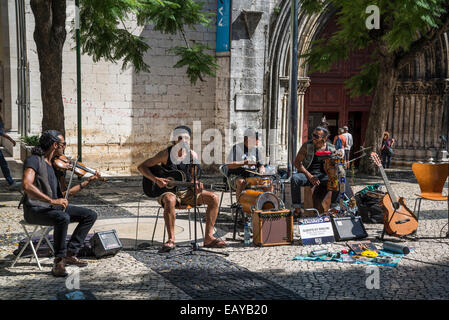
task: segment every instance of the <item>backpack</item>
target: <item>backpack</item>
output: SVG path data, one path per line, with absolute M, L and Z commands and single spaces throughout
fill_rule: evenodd
M 343 143 L 340 137 L 338 135 L 336 140 L 335 147 L 338 150 L 343 148 Z

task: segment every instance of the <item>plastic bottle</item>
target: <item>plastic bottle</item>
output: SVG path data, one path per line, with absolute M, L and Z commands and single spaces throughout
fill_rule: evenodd
M 250 228 L 248 223 L 246 223 L 244 227 L 244 245 L 246 246 L 250 246 L 251 238 Z

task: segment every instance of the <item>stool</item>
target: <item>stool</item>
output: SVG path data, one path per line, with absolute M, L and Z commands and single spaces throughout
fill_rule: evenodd
M 176 209 L 184 210 L 188 210 L 189 228 L 189 240 L 192 240 L 191 233 L 191 216 L 190 210 L 193 209 L 193 206 L 187 205 L 188 206 L 184 206 L 176 207 Z M 158 210 L 156 220 L 153 231 L 151 243 L 153 246 L 154 242 L 154 237 L 161 209 L 162 211 L 163 209 L 162 205 Z M 204 232 L 203 228 L 201 214 L 199 218 L 200 222 L 201 230 L 203 238 L 204 238 Z M 163 239 L 162 243 L 165 243 L 166 228 L 164 227 Z M 198 209 L 198 213 L 200 213 L 199 211 Z
M 223 164 L 219 166 L 219 171 L 222 175 L 224 180 L 226 180 L 226 183 L 222 184 L 220 184 L 220 187 L 222 187 L 220 200 L 219 205 L 219 213 L 221 212 L 222 204 L 224 193 L 229 191 L 231 207 L 233 203 L 233 192 L 235 192 L 234 186 L 231 185 L 230 182 L 229 178 L 227 174 L 228 170 L 227 165 Z
M 51 226 L 45 226 L 27 223 L 25 220 L 21 220 L 19 223 L 24 230 L 27 236 L 26 243 L 20 251 L 11 266 L 13 267 L 26 249 L 28 245 L 30 245 L 33 253 L 33 255 L 30 259 L 30 263 L 35 256 L 39 269 L 42 270 L 42 265 L 41 267 L 40 261 L 37 255 L 37 251 L 44 238 L 54 255 L 54 249 L 47 237 L 48 233 L 54 228 Z M 34 247 L 32 240 L 33 237 L 39 235 L 41 235 L 36 247 Z M 26 227 L 30 227 L 34 225 L 34 229 L 31 234 L 31 236 Z
M 304 198 L 304 203 L 303 208 L 305 209 L 309 209 L 314 208 L 313 198 L 312 191 L 312 187 L 310 186 L 304 186 L 300 188 L 304 189 L 302 193 Z

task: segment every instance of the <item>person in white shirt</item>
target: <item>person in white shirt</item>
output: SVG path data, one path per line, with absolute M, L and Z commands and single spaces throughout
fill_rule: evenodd
M 263 161 L 264 158 L 261 150 L 258 146 L 259 140 L 259 134 L 254 129 L 250 128 L 245 130 L 243 143 L 239 143 L 233 146 L 227 156 L 226 163 L 228 170 L 228 175 L 231 185 L 236 191 L 236 196 L 238 200 L 240 193 L 246 188 L 246 182 L 245 178 L 253 176 L 249 171 L 257 171 L 261 174 L 265 174 L 265 167 Z
M 353 137 L 351 133 L 349 133 L 349 129 L 348 126 L 345 126 L 343 127 L 344 131 L 343 135 L 344 135 L 346 139 L 345 156 L 345 165 L 346 169 L 349 168 L 349 162 L 350 154 L 350 150 L 353 145 Z

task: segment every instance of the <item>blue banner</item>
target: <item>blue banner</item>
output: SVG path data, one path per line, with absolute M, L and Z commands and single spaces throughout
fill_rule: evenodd
M 216 52 L 226 52 L 230 50 L 230 8 L 231 0 L 217 0 L 217 14 L 216 37 Z

